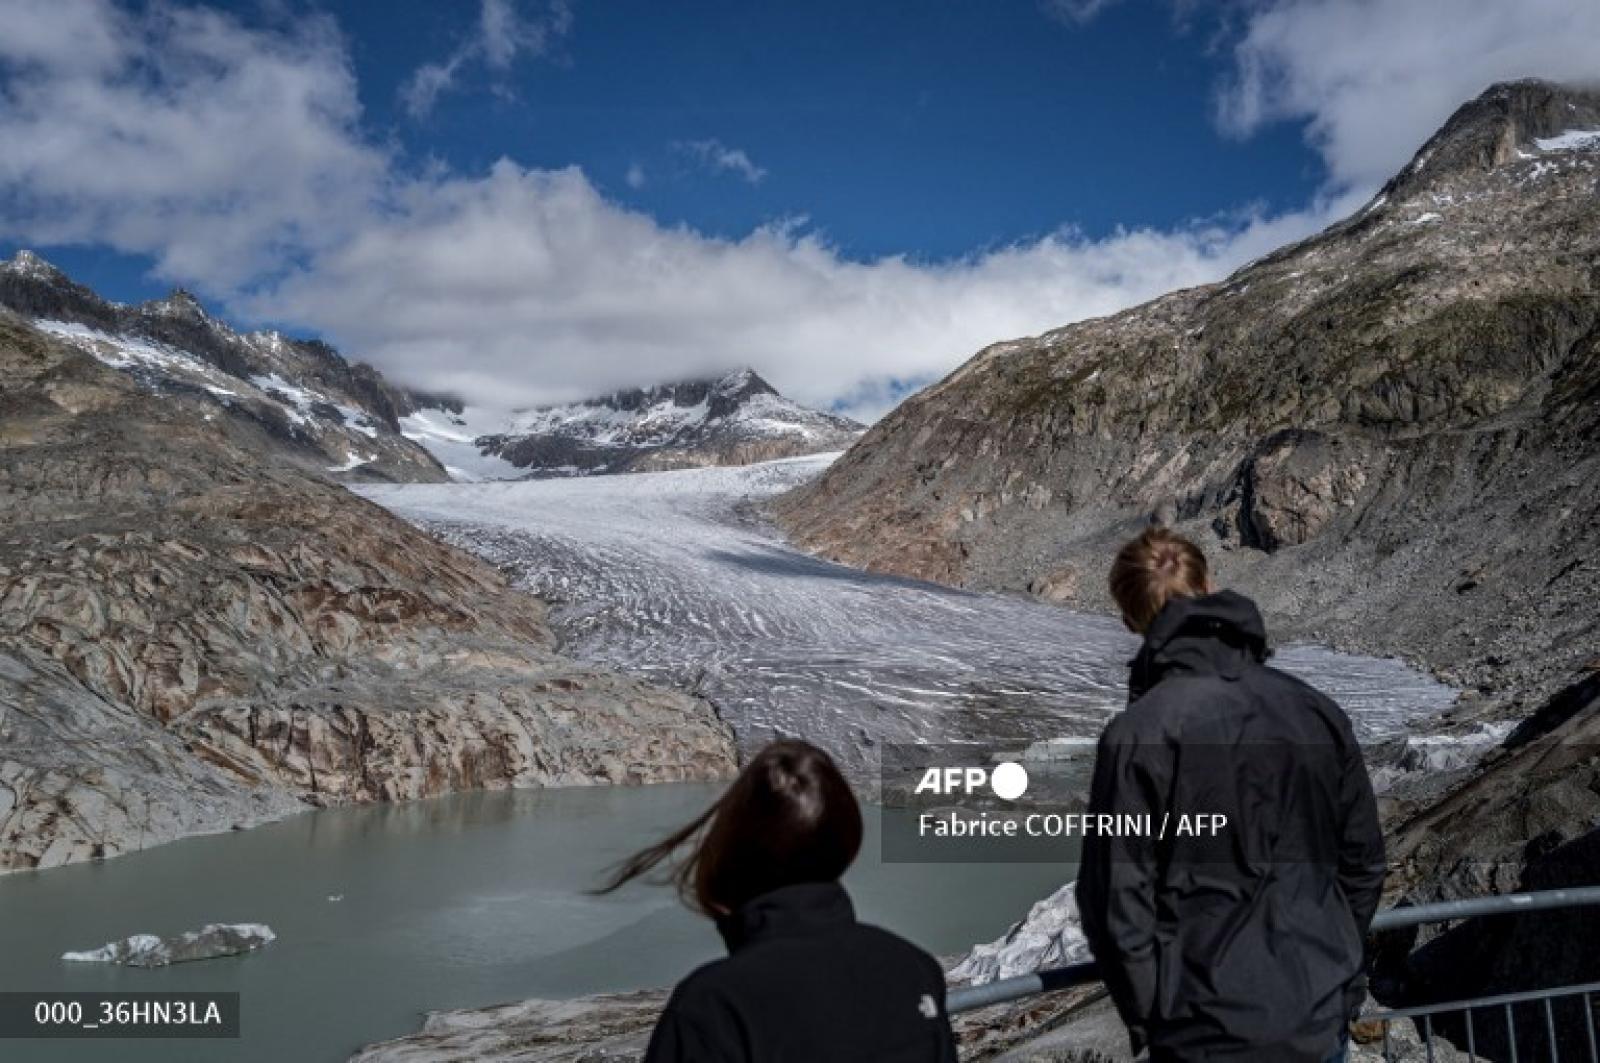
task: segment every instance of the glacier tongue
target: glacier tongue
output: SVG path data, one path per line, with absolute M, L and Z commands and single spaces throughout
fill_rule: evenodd
M 1118 623 L 1017 597 L 974 593 L 841 567 L 792 550 L 752 512 L 754 504 L 820 474 L 832 454 L 745 466 L 576 479 L 464 484 L 362 486 L 359 493 L 508 569 L 518 582 L 555 603 L 553 617 L 569 652 L 695 691 L 713 700 L 747 751 L 778 735 L 800 735 L 828 746 L 859 779 L 875 775 L 878 746 L 885 743 L 1030 743 L 1038 739 L 1090 738 L 1124 702 L 1125 663 L 1137 645 Z M 1394 732 L 1409 718 L 1446 707 L 1453 692 L 1396 662 L 1346 656 L 1311 647 L 1289 647 L 1274 662 L 1313 680 L 1343 702 L 1366 735 Z

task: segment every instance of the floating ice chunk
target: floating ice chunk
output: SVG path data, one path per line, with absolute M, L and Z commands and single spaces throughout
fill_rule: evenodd
M 154 967 L 240 954 L 255 950 L 275 940 L 275 933 L 265 924 L 212 924 L 165 939 L 152 934 L 136 934 L 122 940 L 111 942 L 97 949 L 63 953 L 62 960 L 74 962 L 104 962 L 136 967 Z

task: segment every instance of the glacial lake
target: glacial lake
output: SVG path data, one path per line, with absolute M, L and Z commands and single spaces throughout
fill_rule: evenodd
M 188 1063 L 342 1060 L 363 1043 L 414 1032 L 427 1010 L 670 985 L 695 966 L 723 954 L 712 924 L 679 907 L 670 889 L 640 884 L 606 897 L 586 894 L 607 866 L 700 812 L 720 790 L 700 783 L 635 788 L 584 788 L 474 793 L 408 804 L 318 811 L 246 832 L 193 838 L 109 861 L 0 877 L 0 991 L 213 990 L 241 993 L 242 1037 L 237 1040 L 0 1040 L 0 1060 Z M 903 934 L 934 953 L 951 954 L 998 936 L 1038 900 L 1072 877 L 1071 850 L 1060 865 L 883 864 L 878 861 L 878 812 L 868 808 L 868 839 L 847 883 L 862 918 Z M 64 962 L 59 955 L 141 932 L 172 934 L 210 922 L 264 922 L 278 934 L 277 941 L 249 955 L 151 969 Z

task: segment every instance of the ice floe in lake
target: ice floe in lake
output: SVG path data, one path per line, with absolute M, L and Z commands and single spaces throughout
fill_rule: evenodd
M 65 952 L 61 959 L 73 962 L 98 962 L 137 967 L 155 967 L 240 954 L 254 950 L 272 942 L 277 935 L 265 924 L 209 924 L 198 930 L 188 931 L 165 939 L 153 934 L 135 934 L 93 950 Z

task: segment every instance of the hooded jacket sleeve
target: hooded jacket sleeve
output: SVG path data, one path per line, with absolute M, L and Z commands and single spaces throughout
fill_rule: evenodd
M 1347 718 L 1339 711 L 1335 718 L 1341 721 L 1340 733 L 1343 743 L 1339 784 L 1339 811 L 1341 818 L 1337 852 L 1336 878 L 1356 930 L 1364 944 L 1381 896 L 1382 886 L 1387 869 L 1384 842 L 1374 793 L 1361 751 Z M 1346 1015 L 1353 1020 L 1363 1006 L 1367 993 L 1366 957 L 1345 990 Z
M 1338 880 L 1359 931 L 1365 937 L 1378 906 L 1387 867 L 1383 837 L 1374 793 L 1361 751 L 1352 734 L 1349 739 L 1344 758 L 1341 791 L 1343 819 L 1338 858 Z
M 1089 831 L 1085 838 L 1076 893 L 1082 927 L 1106 985 L 1129 1032 L 1135 1055 L 1143 1048 L 1148 1024 L 1156 1005 L 1156 875 L 1155 840 L 1147 834 L 1123 837 Z M 1089 802 L 1088 813 L 1150 815 L 1151 831 L 1157 831 L 1165 813 L 1168 769 L 1163 763 L 1162 746 L 1138 743 L 1119 726 L 1120 718 L 1109 725 L 1099 742 Z

